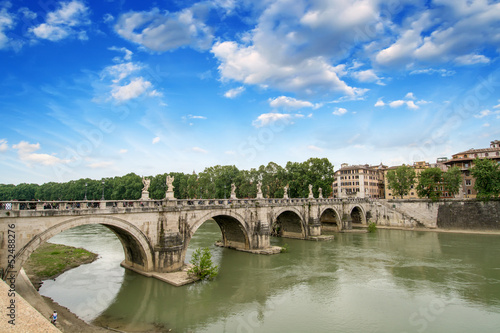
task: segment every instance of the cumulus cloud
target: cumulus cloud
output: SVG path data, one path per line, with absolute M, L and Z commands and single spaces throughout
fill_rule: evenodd
M 154 51 L 165 51 L 174 49 L 185 46 L 189 46 L 203 50 L 211 47 L 213 36 L 211 30 L 202 20 L 197 13 L 197 7 L 191 7 L 175 13 L 165 12 L 155 8 L 150 11 L 134 12 L 125 13 L 120 16 L 115 27 L 116 32 L 124 38 Z
M 335 109 L 332 113 L 333 114 L 339 116 L 343 115 L 348 112 L 347 109 L 339 107 Z
M 370 83 L 374 82 L 379 85 L 385 85 L 381 80 L 381 78 L 375 74 L 375 72 L 371 69 L 367 70 L 361 71 L 351 73 L 351 77 L 352 76 L 359 81 L 365 83 Z
M 4 152 L 8 150 L 9 149 L 8 142 L 6 139 L 0 139 L 0 152 Z
M 228 90 L 224 95 L 226 98 L 230 98 L 231 99 L 236 97 L 240 95 L 240 94 L 246 89 L 242 86 L 236 88 Z
M 412 70 L 409 74 L 411 75 L 426 74 L 430 75 L 434 74 L 438 74 L 442 76 L 443 77 L 451 76 L 455 74 L 456 73 L 454 70 L 440 69 L 427 68 L 425 69 Z
M 89 8 L 81 1 L 74 0 L 70 2 L 61 2 L 58 9 L 47 14 L 45 22 L 29 29 L 29 30 L 35 37 L 52 41 L 57 41 L 72 36 L 85 41 L 87 37 L 85 30 L 81 30 L 81 27 L 91 24 L 88 18 L 89 12 Z
M 298 100 L 294 98 L 285 96 L 280 96 L 278 97 L 273 99 L 269 99 L 269 105 L 274 108 L 292 109 L 311 108 L 317 108 L 321 107 L 321 104 L 314 104 L 308 101 Z
M 33 164 L 49 165 L 53 165 L 67 163 L 70 161 L 60 159 L 57 156 L 40 153 L 34 153 L 41 148 L 39 143 L 33 144 L 25 141 L 21 141 L 17 144 L 14 144 L 12 147 L 18 151 L 18 155 L 21 161 L 25 162 L 29 166 L 33 166 Z
M 382 99 L 378 99 L 374 106 L 377 107 L 382 107 L 387 105 L 391 107 L 392 108 L 398 108 L 405 105 L 408 109 L 415 110 L 419 109 L 418 105 L 422 105 L 430 102 L 423 100 L 418 100 L 412 92 L 408 92 L 403 99 L 391 101 L 386 103 Z
M 500 33 L 500 27 L 497 23 L 500 16 L 500 5 L 494 2 L 484 1 L 472 1 L 474 2 L 440 0 L 439 5 L 433 6 L 420 5 L 419 9 L 405 19 L 399 24 L 393 21 L 390 27 L 397 37 L 388 44 L 375 51 L 373 59 L 377 64 L 384 66 L 410 67 L 419 64 L 455 62 L 462 65 L 470 65 L 480 63 L 486 63 L 490 61 L 487 56 L 475 53 L 479 49 L 483 49 L 487 45 L 497 47 Z
M 3 2 L 4 7 L 0 11 L 0 50 L 12 48 L 12 49 L 17 50 L 21 49 L 21 48 L 24 43 L 22 40 L 10 37 L 8 32 L 15 28 L 18 19 L 15 14 L 8 11 L 10 4 L 9 2 Z
M 292 123 L 294 118 L 300 118 L 304 117 L 303 115 L 299 114 L 294 114 L 272 113 L 267 113 L 265 114 L 261 114 L 257 119 L 252 122 L 253 126 L 257 127 L 257 128 L 270 125 L 271 124 L 277 122 L 281 122 L 285 124 L 290 124 Z
M 121 102 L 129 100 L 138 97 L 144 93 L 153 85 L 148 81 L 141 77 L 133 78 L 127 85 L 122 86 L 118 86 L 114 88 L 111 94 L 114 99 Z

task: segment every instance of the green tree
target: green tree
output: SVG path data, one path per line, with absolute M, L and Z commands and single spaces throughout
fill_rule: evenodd
M 460 168 L 459 168 L 455 166 L 449 169 L 445 172 L 443 174 L 443 181 L 444 191 L 448 192 L 450 196 L 455 196 L 459 192 L 462 181 L 461 171 Z
M 194 266 L 188 270 L 188 274 L 195 276 L 202 280 L 212 280 L 217 275 L 218 271 L 218 266 L 214 266 L 211 257 L 211 253 L 208 247 L 202 249 L 200 248 L 196 249 L 194 253 L 190 262 Z
M 403 196 L 408 194 L 410 190 L 412 185 L 414 185 L 415 179 L 416 177 L 414 169 L 409 166 L 403 165 L 393 170 L 388 171 L 387 175 L 388 183 L 389 188 L 393 190 L 394 195 L 403 197 Z
M 500 194 L 500 165 L 496 161 L 489 159 L 482 159 L 476 158 L 474 161 L 474 165 L 471 169 L 471 173 L 475 180 L 474 188 L 477 192 L 477 198 L 486 201 L 492 198 L 497 198 Z
M 442 193 L 440 189 L 442 185 L 442 180 L 443 174 L 441 169 L 437 168 L 427 168 L 420 172 L 418 179 L 417 192 L 419 197 L 427 197 L 433 201 L 437 201 L 441 197 Z

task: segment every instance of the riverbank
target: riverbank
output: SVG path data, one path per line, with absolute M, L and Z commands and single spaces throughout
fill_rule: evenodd
M 430 228 L 413 228 L 393 226 L 387 226 L 377 225 L 377 229 L 399 230 L 414 231 L 434 232 L 445 233 L 449 233 L 470 234 L 493 235 L 500 235 L 500 230 L 481 230 L 459 229 L 452 229 Z
M 54 279 L 63 273 L 71 269 L 81 265 L 90 263 L 97 259 L 98 255 L 81 248 L 77 248 L 58 244 L 47 243 L 41 245 L 36 251 L 32 253 L 30 257 L 26 262 L 23 267 L 28 277 L 36 290 L 39 290 L 44 280 Z

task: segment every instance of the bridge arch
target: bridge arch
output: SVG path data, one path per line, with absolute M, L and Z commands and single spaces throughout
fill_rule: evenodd
M 208 213 L 204 215 L 192 224 L 189 231 L 189 236 L 186 240 L 185 245 L 185 249 L 189 246 L 190 240 L 200 226 L 207 220 L 212 219 L 218 224 L 222 234 L 222 246 L 232 248 L 243 250 L 247 250 L 251 249 L 251 243 L 249 237 L 249 227 L 242 216 L 232 211 L 213 211 L 215 212 Z M 185 257 L 185 250 L 184 254 Z
M 353 206 L 350 211 L 350 216 L 352 220 L 352 223 L 359 224 L 367 224 L 366 217 L 366 213 L 362 206 L 358 205 Z
M 333 207 L 326 207 L 320 214 L 320 220 L 322 233 L 324 231 L 340 231 L 342 226 L 341 221 L 341 216 L 337 210 Z
M 307 235 L 307 229 L 305 225 L 305 222 L 300 211 L 293 207 L 285 207 L 278 210 L 275 215 L 275 218 L 272 224 L 272 232 L 276 235 L 282 237 L 288 238 L 292 238 L 305 239 Z
M 141 230 L 129 222 L 123 219 L 111 216 L 88 215 L 69 219 L 54 225 L 37 235 L 26 244 L 16 255 L 17 273 L 32 253 L 41 245 L 54 236 L 64 231 L 81 225 L 100 224 L 105 226 L 115 233 L 122 244 L 125 254 L 125 262 L 129 267 L 136 268 L 145 271 L 150 271 L 154 270 L 153 250 L 147 237 L 143 234 Z

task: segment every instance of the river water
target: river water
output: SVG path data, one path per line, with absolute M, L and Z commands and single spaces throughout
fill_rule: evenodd
M 66 272 L 54 281 L 46 281 L 39 292 L 67 307 L 86 321 L 126 331 L 219 332 L 374 332 L 500 332 L 500 235 L 459 234 L 394 230 L 379 230 L 373 234 L 336 234 L 334 240 L 322 242 L 273 238 L 273 245 L 288 245 L 289 252 L 271 256 L 251 254 L 212 246 L 222 236 L 216 223 L 207 220 L 198 230 L 191 241 L 187 261 L 197 247 L 210 247 L 215 264 L 219 265 L 219 274 L 214 281 L 197 283 L 181 287 L 176 287 L 123 269 L 118 265 L 123 259 L 122 245 L 110 230 L 99 225 L 77 227 L 55 236 L 51 242 L 83 247 L 99 254 L 100 258 L 94 262 Z

